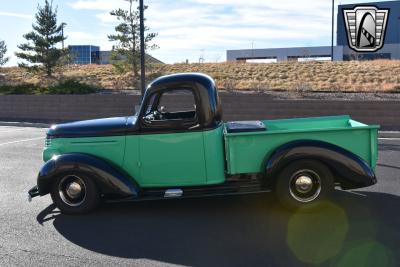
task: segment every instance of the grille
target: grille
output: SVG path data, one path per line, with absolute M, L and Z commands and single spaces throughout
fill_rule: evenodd
M 50 147 L 52 142 L 53 141 L 49 138 L 46 138 L 45 141 L 45 147 Z

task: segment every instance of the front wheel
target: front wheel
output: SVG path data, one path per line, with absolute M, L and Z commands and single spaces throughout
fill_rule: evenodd
M 334 180 L 331 171 L 323 164 L 314 160 L 300 160 L 290 164 L 282 170 L 277 179 L 275 186 L 275 192 L 278 199 L 284 206 L 290 209 L 295 209 L 310 210 L 318 207 L 322 200 L 326 199 L 330 195 L 334 188 Z
M 71 173 L 65 174 L 57 178 L 52 187 L 51 194 L 52 199 L 55 205 L 59 208 L 62 213 L 69 214 L 84 214 L 92 211 L 98 206 L 100 199 L 96 186 L 92 179 L 87 176 L 83 174 Z

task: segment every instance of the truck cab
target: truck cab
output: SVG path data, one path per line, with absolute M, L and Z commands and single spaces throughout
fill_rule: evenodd
M 52 126 L 48 131 L 43 157 L 45 163 L 39 173 L 36 186 L 29 191 L 29 198 L 50 193 L 55 204 L 65 213 L 78 214 L 91 211 L 102 201 L 114 200 L 131 201 L 153 199 L 258 193 L 274 191 L 283 205 L 291 209 L 312 209 L 331 193 L 335 186 L 348 189 L 370 186 L 377 182 L 374 172 L 377 159 L 377 125 L 370 126 L 353 120 L 348 116 L 233 122 L 223 122 L 221 103 L 214 81 L 207 75 L 195 73 L 185 73 L 165 76 L 157 79 L 148 86 L 138 112 L 132 116 L 66 123 Z
M 150 84 L 144 96 L 137 118 L 137 122 L 127 132 L 127 148 L 124 166 L 132 172 L 137 173 L 140 178 L 138 182 L 144 187 L 163 186 L 189 186 L 215 184 L 222 183 L 224 179 L 224 164 L 223 141 L 222 135 L 223 129 L 221 105 L 214 82 L 207 76 L 195 74 L 181 74 L 165 77 L 157 80 Z M 135 145 L 128 145 L 137 142 L 139 151 Z M 130 135 L 133 133 L 140 133 L 140 135 Z

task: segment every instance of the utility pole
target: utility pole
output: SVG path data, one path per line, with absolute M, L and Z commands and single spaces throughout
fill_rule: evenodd
M 199 59 L 199 64 L 205 63 L 203 62 L 205 61 L 204 54 L 204 49 L 199 50 L 201 51 L 201 53 Z
M 251 56 L 254 61 L 254 42 L 253 40 L 251 44 L 252 48 L 252 55 Z
M 399 43 L 398 47 L 399 49 L 398 54 L 399 52 L 398 56 L 398 59 L 400 59 L 400 16 L 398 17 L 399 23 L 399 30 L 398 35 L 399 39 Z
M 63 40 L 62 41 L 62 49 L 63 51 L 65 47 L 64 44 L 64 28 L 67 24 L 63 22 L 61 25 L 62 33 Z
M 331 46 L 331 61 L 335 60 L 334 59 L 333 56 L 334 58 L 334 14 L 335 6 L 335 2 L 336 1 L 332 0 L 332 25 Z
M 144 33 L 145 29 L 144 24 L 144 5 L 143 0 L 139 0 L 140 20 L 140 36 L 141 56 L 141 91 L 142 97 L 143 99 L 146 88 L 146 84 L 145 77 L 146 77 L 145 72 L 145 40 Z

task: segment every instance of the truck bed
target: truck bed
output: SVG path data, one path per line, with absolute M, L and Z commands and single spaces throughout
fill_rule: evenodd
M 229 123 L 225 124 L 224 130 L 225 148 L 227 163 L 227 174 L 256 173 L 262 171 L 265 158 L 272 153 L 280 146 L 289 142 L 300 140 L 315 140 L 322 141 L 336 145 L 350 151 L 363 159 L 374 169 L 377 161 L 377 137 L 379 126 L 375 125 L 370 126 L 353 120 L 348 116 L 334 116 L 330 117 L 323 117 L 277 120 L 266 120 L 256 123 L 242 122 L 250 126 L 248 132 L 245 127 L 239 127 L 241 131 L 235 131 L 235 124 Z M 251 126 L 258 125 L 257 129 Z

